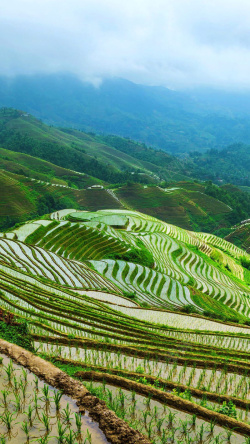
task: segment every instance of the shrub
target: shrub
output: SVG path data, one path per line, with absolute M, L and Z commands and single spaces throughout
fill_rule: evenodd
M 124 298 L 125 297 L 130 299 L 134 299 L 136 298 L 136 294 L 134 290 L 134 292 L 130 291 L 131 292 L 123 291 Z
M 33 351 L 33 344 L 31 335 L 30 335 L 27 322 L 23 322 L 19 323 L 15 322 L 15 324 L 8 324 L 4 321 L 0 321 L 0 337 L 5 340 L 20 346 L 28 350 Z
M 189 304 L 187 305 L 186 305 L 180 308 L 179 311 L 190 314 L 193 313 L 198 313 L 198 311 L 193 305 Z
M 135 371 L 137 373 L 141 373 L 141 374 L 145 373 L 145 369 L 141 366 L 138 366 Z
M 133 247 L 128 251 L 122 254 L 123 253 L 111 253 L 105 256 L 106 259 L 122 260 L 125 261 L 139 264 L 147 267 L 152 268 L 154 264 L 154 260 L 152 255 L 146 248 L 140 249 L 142 248 L 137 248 Z
M 234 418 L 237 419 L 237 412 L 235 406 L 231 400 L 227 403 L 225 400 L 222 405 L 217 410 L 217 412 Z
M 243 256 L 244 257 L 240 257 L 240 261 L 242 266 L 247 269 L 250 270 L 250 260 L 247 258 Z

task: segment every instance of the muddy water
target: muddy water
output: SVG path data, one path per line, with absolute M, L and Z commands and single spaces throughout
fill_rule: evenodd
M 35 347 L 40 347 L 39 351 L 43 351 L 56 356 L 60 356 L 64 358 L 80 361 L 91 366 L 92 365 L 103 366 L 109 368 L 118 368 L 150 374 L 150 375 L 193 387 L 231 396 L 241 397 L 244 399 L 249 399 L 250 393 L 250 378 L 244 376 L 231 373 L 226 373 L 220 370 L 202 369 L 191 367 L 178 366 L 173 360 L 165 363 L 156 361 L 128 356 L 121 354 L 103 351 L 78 349 L 74 347 L 58 346 L 51 344 L 40 343 L 36 342 Z
M 23 444 L 28 442 L 28 436 L 30 442 L 43 443 L 42 439 L 47 436 L 49 443 L 54 444 L 59 443 L 58 438 L 60 434 L 58 428 L 61 425 L 64 432 L 64 438 L 73 433 L 73 438 L 72 443 L 101 444 L 109 443 L 96 422 L 92 421 L 87 412 L 83 415 L 79 415 L 78 407 L 74 401 L 66 395 L 62 395 L 58 410 L 56 407 L 55 398 L 60 392 L 52 387 L 47 385 L 33 374 L 21 366 L 14 363 L 4 355 L 0 354 L 3 361 L 0 367 L 0 431 L 1 443 Z M 75 415 L 78 415 L 79 424 L 79 428 L 77 428 Z M 8 415 L 10 419 L 10 427 L 7 427 Z M 27 421 L 27 433 L 23 430 Z M 48 389 L 48 394 L 46 394 L 46 386 Z M 48 420 L 48 427 L 45 425 Z
M 210 423 L 184 412 L 165 406 L 158 402 L 137 394 L 131 392 L 124 389 L 120 389 L 111 385 L 97 382 L 83 382 L 90 391 L 96 390 L 96 394 L 109 403 L 119 409 L 124 414 L 124 418 L 130 425 L 139 430 L 151 439 L 154 444 L 171 443 L 191 443 L 195 444 L 210 443 L 220 443 L 229 442 L 232 444 L 239 444 L 247 442 L 244 437 L 233 433 L 228 441 L 227 431 L 223 428 L 218 426 L 212 427 Z

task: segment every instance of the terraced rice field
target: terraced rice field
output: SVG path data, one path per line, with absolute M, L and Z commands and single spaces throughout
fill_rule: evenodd
M 0 404 L 0 423 L 1 443 L 24 444 L 28 442 L 45 443 L 49 441 L 53 444 L 61 442 L 83 442 L 90 444 L 104 444 L 108 442 L 105 436 L 99 428 L 97 423 L 93 422 L 87 413 L 82 416 L 73 400 L 56 389 L 49 386 L 33 374 L 20 365 L 16 364 L 6 356 L 0 354 L 0 385 L 1 391 Z
M 107 210 L 91 213 L 65 210 L 54 214 L 48 220 L 32 221 L 0 237 L 0 307 L 6 313 L 12 313 L 18 322 L 28 321 L 36 352 L 86 383 L 90 391 L 106 401 L 110 407 L 133 427 L 140 429 L 151 443 L 190 442 L 196 443 L 246 442 L 244 436 L 250 434 L 249 402 L 250 372 L 250 329 L 249 325 L 250 299 L 249 285 L 244 281 L 245 271 L 239 260 L 241 256 L 250 257 L 244 252 L 225 241 L 202 233 L 192 233 L 136 212 Z M 153 258 L 152 266 L 144 264 L 146 252 Z

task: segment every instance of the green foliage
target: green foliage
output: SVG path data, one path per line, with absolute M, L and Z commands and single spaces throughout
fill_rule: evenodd
M 250 184 L 249 174 L 250 166 L 250 152 L 249 145 L 245 145 L 241 143 L 236 143 L 226 147 L 221 150 L 217 150 L 213 149 L 208 151 L 204 154 L 197 156 L 193 156 L 190 159 L 189 165 L 191 176 L 201 179 L 216 182 L 223 180 L 226 183 L 233 183 L 234 185 L 249 186 Z M 211 188 L 209 186 L 209 192 L 211 192 Z
M 243 256 L 243 257 L 240 258 L 241 265 L 248 270 L 250 270 L 250 259 L 247 259 L 249 258 Z
M 105 257 L 106 259 L 121 260 L 122 260 L 135 263 L 151 268 L 153 267 L 154 263 L 153 255 L 140 243 L 137 244 L 141 247 L 140 248 L 130 247 L 132 248 L 128 251 L 124 253 L 108 253 Z
M 0 337 L 5 340 L 20 346 L 28 350 L 33 351 L 33 343 L 31 335 L 30 335 L 27 322 L 15 323 L 14 325 L 8 324 L 4 321 L 0 321 Z
M 215 198 L 223 202 L 229 206 L 233 210 L 225 217 L 230 225 L 236 224 L 240 221 L 248 218 L 250 211 L 250 194 L 245 192 L 241 191 L 235 187 L 229 186 L 220 187 L 215 185 L 210 182 L 208 182 L 205 189 L 206 194 Z
M 125 297 L 126 297 L 130 299 L 135 299 L 136 297 L 136 293 L 131 291 L 127 292 L 129 291 L 123 291 L 124 298 Z
M 138 366 L 135 371 L 137 373 L 141 373 L 141 374 L 145 373 L 145 369 L 141 366 Z
M 225 400 L 222 405 L 216 410 L 217 412 L 231 417 L 235 419 L 237 419 L 237 413 L 236 408 L 232 401 L 231 400 L 227 403 Z
M 189 390 L 187 389 L 183 392 L 182 392 L 178 389 L 173 389 L 172 392 L 172 394 L 180 397 L 187 400 L 192 401 L 192 396 Z
M 187 304 L 177 310 L 188 314 L 196 313 L 199 313 L 197 309 L 192 305 L 191 304 Z

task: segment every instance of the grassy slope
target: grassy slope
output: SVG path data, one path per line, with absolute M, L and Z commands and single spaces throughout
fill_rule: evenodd
M 86 176 L 76 176 L 81 184 L 85 182 L 84 189 L 78 189 L 59 187 L 49 184 L 31 180 L 33 171 L 27 167 L 31 177 L 26 177 L 21 174 L 5 172 L 2 176 L 1 188 L 3 192 L 2 204 L 0 208 L 0 214 L 1 222 L 7 216 L 15 217 L 14 224 L 25 219 L 17 219 L 22 215 L 27 219 L 33 216 L 43 214 L 39 211 L 40 201 L 44 196 L 51 196 L 56 202 L 48 211 L 58 210 L 66 206 L 93 211 L 104 209 L 118 209 L 123 207 L 140 211 L 186 229 L 195 229 L 199 220 L 204 220 L 207 216 L 217 218 L 219 223 L 223 223 L 223 217 L 229 210 L 227 206 L 217 200 L 198 191 L 184 189 L 184 182 L 175 185 L 174 189 L 167 192 L 158 187 L 147 187 L 137 184 L 127 185 L 117 189 L 115 193 L 119 200 L 115 198 L 105 190 L 96 190 L 86 188 L 96 179 Z M 44 179 L 55 184 L 63 184 L 68 183 L 59 178 L 61 173 L 68 171 L 35 158 L 19 153 L 13 153 L 15 160 L 10 162 L 16 171 L 23 168 L 22 164 L 17 163 L 20 154 L 21 161 L 37 169 L 50 167 L 50 171 L 54 171 L 54 179 L 44 173 Z M 15 191 L 10 192 L 8 181 L 15 183 Z M 7 198 L 12 193 L 16 198 Z M 40 177 L 39 172 L 33 176 Z M 71 178 L 75 181 L 73 172 Z M 12 156 L 12 152 L 5 150 Z M 188 183 L 187 188 L 192 187 Z
M 0 208 L 0 216 L 5 218 L 8 217 L 19 217 L 31 214 L 35 208 L 34 204 L 28 195 L 28 191 L 20 182 L 9 175 L 2 172 L 0 172 L 0 187 L 1 191 Z
M 0 169 L 2 169 L 9 172 L 18 174 L 44 181 L 54 183 L 66 185 L 70 182 L 75 183 L 80 188 L 100 182 L 97 179 L 87 175 L 80 174 L 67 168 L 63 168 L 50 162 L 22 153 L 0 148 Z
M 195 220 L 207 218 L 208 216 L 216 218 L 223 222 L 223 216 L 231 211 L 228 206 L 218 200 L 206 195 L 202 192 L 205 188 L 200 185 L 192 184 L 181 182 L 174 185 L 165 191 L 158 187 L 149 187 L 145 188 L 141 185 L 135 184 L 117 189 L 116 194 L 121 200 L 126 205 L 130 208 L 142 212 L 183 228 L 189 229 L 193 229 Z
M 144 161 L 119 150 L 108 144 L 103 142 L 101 138 L 86 134 L 79 131 L 63 130 L 46 125 L 32 116 L 23 115 L 23 112 L 8 110 L 0 112 L 0 119 L 2 126 L 2 130 L 10 132 L 15 135 L 20 134 L 23 136 L 28 135 L 28 137 L 40 143 L 51 144 L 50 149 L 50 155 L 52 150 L 54 155 L 55 163 L 59 164 L 55 159 L 60 160 L 60 166 L 67 167 L 67 165 L 60 156 L 60 152 L 65 153 L 69 152 L 84 162 L 88 162 L 92 159 L 97 159 L 102 165 L 107 165 L 115 171 L 128 169 L 133 170 L 141 169 L 145 172 L 155 173 L 159 170 L 159 166 L 152 161 L 154 156 L 151 156 L 151 161 Z M 165 159 L 165 165 L 167 166 L 172 157 L 162 152 L 163 159 Z M 51 158 L 46 157 L 45 150 L 39 154 L 43 159 L 52 161 Z M 179 164 L 175 166 L 181 174 L 181 168 Z M 22 149 L 15 149 L 24 152 L 25 146 L 22 146 Z M 30 155 L 35 155 L 31 148 Z M 1 146 L 6 147 L 5 141 Z M 15 143 L 12 148 L 14 150 Z
M 246 224 L 248 223 L 240 225 L 226 237 L 226 240 L 242 248 L 248 252 L 249 254 L 250 252 L 250 223 Z
M 1 191 L 0 208 L 0 230 L 6 229 L 17 223 L 23 222 L 31 218 L 36 217 L 50 211 L 55 211 L 67 207 L 76 208 L 93 211 L 106 208 L 121 208 L 121 204 L 111 195 L 104 189 L 97 190 L 93 189 L 79 189 L 57 186 L 32 180 L 27 177 L 5 171 L 0 171 L 0 187 Z M 87 180 L 93 180 L 91 177 Z

